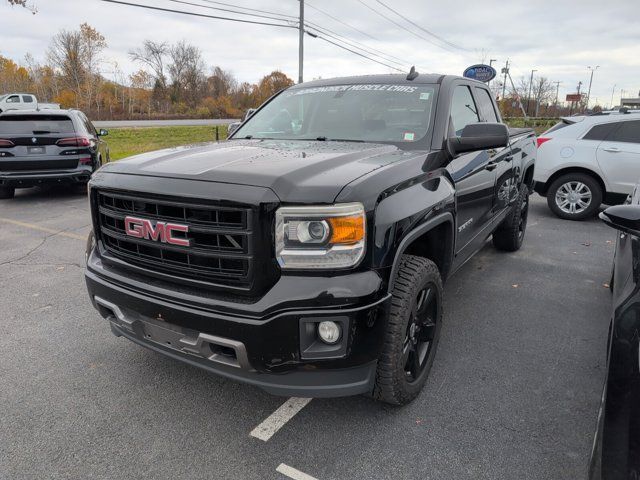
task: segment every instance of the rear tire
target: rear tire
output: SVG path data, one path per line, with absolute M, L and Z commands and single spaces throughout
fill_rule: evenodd
M 0 187 L 0 199 L 9 199 L 14 198 L 15 194 L 15 188 L 11 187 Z
M 527 185 L 522 185 L 517 199 L 515 204 L 510 212 L 493 234 L 492 240 L 495 248 L 505 251 L 512 252 L 519 250 L 523 243 L 526 230 L 528 216 L 529 198 L 530 193 Z
M 589 175 L 581 173 L 569 173 L 558 178 L 551 184 L 546 194 L 548 206 L 554 214 L 563 219 L 574 220 L 581 220 L 592 217 L 596 214 L 602 202 L 603 196 L 602 188 L 597 180 Z
M 376 400 L 395 405 L 406 405 L 418 396 L 426 381 L 434 359 L 439 339 L 442 321 L 442 280 L 438 269 L 434 262 L 422 257 L 403 255 L 396 275 L 382 352 L 378 362 L 375 383 L 372 395 Z

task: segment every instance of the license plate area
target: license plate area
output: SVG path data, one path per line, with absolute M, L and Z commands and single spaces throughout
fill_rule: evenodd
M 28 153 L 31 154 L 44 154 L 45 152 L 45 147 L 36 146 L 34 147 L 28 147 Z

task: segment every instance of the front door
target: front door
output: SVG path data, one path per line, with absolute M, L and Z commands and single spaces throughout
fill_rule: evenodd
M 496 165 L 491 162 L 491 157 L 489 151 L 478 151 L 462 154 L 453 159 L 446 167 L 455 182 L 456 190 L 457 214 L 457 250 L 460 251 L 469 245 L 471 251 L 476 249 L 471 246 L 475 238 L 479 241 L 484 240 L 481 234 L 491 221 L 494 200 L 496 179 Z M 448 137 L 459 136 L 466 125 L 480 121 L 478 110 L 469 86 L 465 85 L 458 85 L 455 89 L 452 97 L 449 132 Z

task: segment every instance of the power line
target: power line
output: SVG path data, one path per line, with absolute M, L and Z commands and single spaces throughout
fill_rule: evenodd
M 290 18 L 296 21 L 298 20 L 298 17 L 294 15 L 285 14 L 257 9 L 241 6 L 236 5 L 212 0 L 201 0 L 207 3 L 220 5 L 229 7 L 238 8 L 244 10 L 251 11 L 268 14 L 281 16 Z
M 356 0 L 361 4 L 378 15 L 387 20 L 396 26 L 415 36 L 420 39 L 424 40 L 433 45 L 451 52 L 451 48 L 448 47 L 435 42 L 430 39 L 419 34 L 407 28 L 389 17 L 383 13 L 375 9 L 361 0 Z
M 232 21 L 236 22 L 278 27 L 287 28 L 298 28 L 292 25 L 271 23 L 266 22 L 226 17 L 203 14 L 200 13 L 183 11 L 140 4 L 127 2 L 119 0 L 101 0 L 101 1 L 110 3 L 130 6 L 171 13 L 181 14 L 186 15 L 212 19 Z
M 242 19 L 212 15 L 200 13 L 165 8 L 123 1 L 124 0 L 100 0 L 109 3 L 131 6 L 157 11 L 179 14 L 211 19 L 233 21 L 233 22 L 289 28 L 293 28 L 297 29 L 298 27 L 290 24 L 272 23 L 254 20 Z M 310 36 L 317 38 L 356 55 L 389 68 L 401 72 L 405 71 L 371 57 L 362 53 L 334 42 L 323 36 L 307 31 Z M 180 3 L 203 7 L 202 5 L 193 4 L 182 0 L 169 0 Z
M 354 40 L 351 40 L 329 29 L 320 26 L 312 22 L 305 22 L 305 26 L 316 30 L 334 39 L 345 43 L 355 49 L 360 50 L 389 62 L 399 65 L 405 66 L 411 63 L 405 60 L 397 58 L 393 61 L 393 57 L 378 50 L 374 49 Z M 243 12 L 239 10 L 216 7 L 211 5 L 203 5 L 199 3 L 195 3 L 184 0 L 167 0 L 171 2 L 188 5 L 196 7 L 203 8 L 249 16 L 254 16 L 260 18 L 265 18 L 275 20 L 281 20 L 280 18 L 267 15 Z M 259 11 L 263 13 L 273 13 L 262 10 Z M 222 3 L 220 2 L 206 2 L 209 3 Z M 203 2 L 208 0 L 199 0 Z
M 376 0 L 376 2 L 395 14 L 417 28 L 431 36 L 452 47 L 461 50 L 469 51 L 468 50 L 447 40 L 444 38 L 426 29 L 400 13 L 381 1 L 382 0 Z
M 405 71 L 385 63 L 381 61 L 376 60 L 368 56 L 356 51 L 343 46 L 330 40 L 319 35 L 314 34 L 310 34 L 312 37 L 320 39 L 333 45 L 350 52 L 354 54 L 394 70 L 404 73 Z
M 325 11 L 318 8 L 312 5 L 308 2 L 305 2 L 306 6 L 307 6 L 315 10 L 331 19 L 368 37 L 373 40 L 379 41 L 378 39 L 363 31 L 353 26 L 334 16 Z
M 276 12 L 271 15 L 267 15 L 252 13 L 247 13 L 240 10 L 230 9 L 199 4 L 190 2 L 183 0 L 167 0 L 170 2 L 182 4 L 208 9 L 219 11 L 260 18 L 264 18 L 273 20 L 290 22 L 294 20 L 286 20 L 286 19 L 273 16 L 272 15 L 278 15 Z M 272 12 L 262 12 L 265 13 L 270 13 Z M 206 1 L 208 0 L 201 0 Z
M 359 50 L 361 50 L 395 64 L 400 65 L 407 65 L 412 63 L 378 50 L 356 41 L 343 36 L 327 28 L 318 26 L 318 25 L 312 22 L 306 22 L 305 26 L 316 30 L 327 36 L 343 42 Z

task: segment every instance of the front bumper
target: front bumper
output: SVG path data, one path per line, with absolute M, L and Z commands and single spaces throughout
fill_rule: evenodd
M 68 170 L 25 171 L 11 172 L 0 172 L 0 186 L 19 188 L 24 188 L 37 186 L 41 185 L 83 183 L 89 182 L 92 172 L 91 167 Z
M 132 279 L 120 278 L 102 264 L 99 257 L 92 252 L 85 276 L 91 300 L 102 316 L 110 322 L 113 333 L 167 356 L 232 379 L 256 386 L 272 394 L 311 397 L 331 397 L 353 395 L 370 392 L 373 387 L 377 359 L 381 349 L 390 298 L 376 272 L 362 272 L 330 278 L 283 276 L 266 295 L 253 304 L 235 304 L 236 309 L 233 313 L 222 308 L 231 302 L 219 301 L 220 305 L 196 305 L 187 295 L 172 291 L 171 297 L 135 284 Z M 305 329 L 308 323 L 326 319 L 342 322 L 344 333 L 340 348 L 326 351 L 308 348 Z M 318 308 L 317 298 L 326 298 L 326 307 Z M 256 315 L 256 309 L 264 310 L 265 315 Z M 302 299 L 306 294 L 308 298 L 306 309 Z M 288 292 L 289 298 L 282 298 L 282 292 Z M 293 296 L 297 307 L 291 308 Z M 319 290 L 319 285 L 324 285 L 325 291 Z M 333 298 L 328 297 L 327 292 L 333 292 Z

